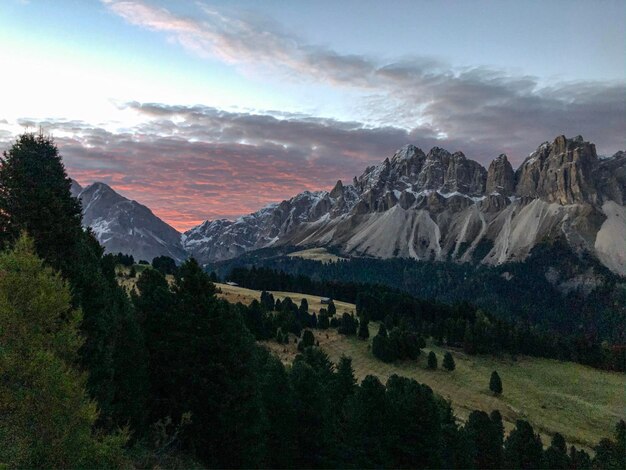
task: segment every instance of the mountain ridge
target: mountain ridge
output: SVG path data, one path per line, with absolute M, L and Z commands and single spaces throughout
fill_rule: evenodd
M 570 139 L 559 135 L 553 142 L 544 142 L 514 171 L 506 155 L 500 155 L 486 169 L 460 152 L 451 153 L 436 146 L 427 153 L 412 145 L 406 145 L 381 163 L 369 167 L 348 186 L 339 181 L 331 191 L 304 192 L 280 203 L 269 205 L 256 212 L 233 220 L 208 221 L 185 232 L 183 247 L 202 263 L 230 259 L 251 250 L 275 245 L 332 246 L 347 255 L 387 258 L 397 256 L 425 260 L 470 261 L 478 246 L 493 245 L 480 262 L 484 264 L 499 264 L 509 261 L 523 260 L 537 243 L 563 234 L 574 252 L 590 252 L 616 273 L 626 276 L 626 255 L 618 240 L 623 236 L 620 227 L 626 195 L 626 157 L 622 151 L 609 158 L 598 158 L 594 144 L 587 142 L 580 136 Z

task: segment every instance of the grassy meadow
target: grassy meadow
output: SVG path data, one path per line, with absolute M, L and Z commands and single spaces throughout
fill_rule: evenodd
M 409 377 L 426 384 L 451 402 L 457 416 L 463 421 L 474 408 L 486 411 L 497 409 L 501 412 L 507 429 L 511 429 L 518 418 L 527 419 L 543 437 L 544 444 L 548 444 L 550 436 L 556 432 L 561 433 L 569 443 L 589 449 L 603 437 L 612 435 L 614 426 L 619 419 L 626 418 L 626 375 L 602 371 L 570 362 L 520 356 L 514 361 L 508 357 L 470 356 L 459 350 L 441 348 L 429 343 L 417 361 L 403 361 L 387 364 L 375 358 L 370 351 L 369 342 L 339 335 L 334 329 L 324 331 L 314 330 L 315 338 L 334 363 L 343 355 L 351 357 L 356 376 L 360 380 L 369 374 L 378 376 L 383 382 L 393 374 Z M 260 292 L 239 287 L 217 284 L 222 291 L 221 296 L 229 301 L 247 303 L 260 296 Z M 272 341 L 262 343 L 287 363 L 291 362 L 298 353 L 293 338 L 289 345 L 280 345 Z M 272 292 L 278 298 L 290 297 L 298 304 L 301 298 L 306 298 L 312 311 L 318 311 L 321 306 L 320 297 L 286 292 Z M 502 379 L 504 392 L 499 398 L 494 396 L 488 391 L 489 376 L 496 369 Z M 452 373 L 440 368 L 446 350 L 452 352 L 457 368 Z M 426 357 L 431 349 L 437 356 L 439 367 L 435 372 L 426 368 Z M 355 305 L 343 302 L 335 302 L 339 314 L 346 312 L 355 312 Z M 379 326 L 373 322 L 370 326 L 370 337 L 375 336 Z
M 295 257 L 304 259 L 308 259 L 325 263 L 333 262 L 346 259 L 333 254 L 329 252 L 324 248 L 318 248 L 312 248 L 299 251 L 291 253 L 286 256 L 291 257 Z

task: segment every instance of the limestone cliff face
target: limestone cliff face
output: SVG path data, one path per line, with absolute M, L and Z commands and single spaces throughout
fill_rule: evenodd
M 407 145 L 379 164 L 369 167 L 348 186 L 338 182 L 331 192 L 304 193 L 233 222 L 227 221 L 206 223 L 188 232 L 185 244 L 187 251 L 202 262 L 223 260 L 251 250 L 273 245 L 332 246 L 349 256 L 408 257 L 420 260 L 470 262 L 494 264 L 523 260 L 538 243 L 563 238 L 575 252 L 592 254 L 613 271 L 626 276 L 626 249 L 624 205 L 626 197 L 626 155 L 622 151 L 609 158 L 598 158 L 594 145 L 578 137 L 571 140 L 559 135 L 552 143 L 544 143 L 514 172 L 506 156 L 502 154 L 492 162 L 488 171 L 459 152 L 451 153 L 436 146 L 427 153 L 412 145 Z
M 504 196 L 509 196 L 513 194 L 515 190 L 515 174 L 512 167 L 505 154 L 502 154 L 490 164 L 487 175 L 486 190 L 486 194 L 498 193 Z
M 594 178 L 597 190 L 603 201 L 614 201 L 622 205 L 626 204 L 626 152 L 620 151 L 611 157 L 599 160 L 597 169 L 594 174 Z
M 598 203 L 598 193 L 593 175 L 598 165 L 598 158 L 596 154 L 595 145 L 584 141 L 580 135 L 571 140 L 561 135 L 556 138 L 553 143 L 544 143 L 524 161 L 517 171 L 516 176 L 517 183 L 516 190 L 516 195 L 543 199 L 549 202 L 555 202 L 561 204 Z

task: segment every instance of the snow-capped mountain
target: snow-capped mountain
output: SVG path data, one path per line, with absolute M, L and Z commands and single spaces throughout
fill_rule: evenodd
M 81 200 L 83 211 L 83 224 L 90 227 L 98 240 L 104 247 L 106 252 L 131 254 L 138 260 L 144 259 L 150 262 L 154 257 L 165 255 L 180 261 L 186 258 L 186 253 L 181 243 L 181 234 L 159 218 L 147 207 L 135 201 L 123 197 L 106 184 L 97 182 L 83 189 L 77 182 L 72 181 L 72 194 Z
M 247 251 L 275 245 L 334 246 L 347 255 L 381 257 L 409 257 L 421 260 L 471 261 L 492 264 L 523 260 L 538 243 L 563 237 L 574 251 L 590 253 L 615 272 L 626 276 L 626 154 L 619 152 L 610 158 L 598 158 L 594 145 L 578 137 L 571 140 L 559 135 L 553 142 L 544 142 L 514 171 L 505 154 L 496 158 L 487 169 L 458 152 L 452 154 L 438 146 L 426 153 L 412 145 L 405 146 L 380 164 L 369 168 L 350 185 L 343 185 L 340 180 L 332 191 L 304 192 L 289 200 L 267 206 L 259 211 L 232 221 L 223 220 L 207 221 L 183 234 L 183 245 L 188 253 L 204 263 L 233 258 Z

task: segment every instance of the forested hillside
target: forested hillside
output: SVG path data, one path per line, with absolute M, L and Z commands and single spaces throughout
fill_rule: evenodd
M 226 278 L 237 267 L 264 267 L 285 272 L 299 279 L 292 283 L 304 287 L 308 281 L 298 276 L 304 276 L 314 281 L 348 283 L 372 283 L 392 287 L 422 299 L 431 299 L 450 304 L 467 301 L 501 318 L 526 322 L 568 334 L 581 331 L 586 337 L 600 341 L 606 340 L 615 345 L 624 345 L 626 336 L 626 279 L 615 275 L 588 256 L 579 257 L 558 242 L 536 246 L 529 258 L 523 262 L 491 267 L 468 263 L 444 262 L 434 263 L 403 259 L 354 258 L 327 263 L 290 256 L 296 248 L 282 248 L 258 250 L 231 261 L 207 265 L 206 269 Z

